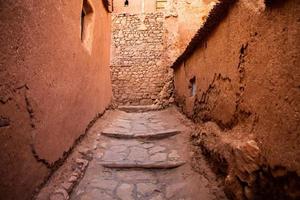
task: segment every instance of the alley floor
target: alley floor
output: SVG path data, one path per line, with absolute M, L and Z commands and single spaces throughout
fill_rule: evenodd
M 167 108 L 169 109 L 158 111 L 136 112 L 126 112 L 118 110 L 109 111 L 92 126 L 87 135 L 70 156 L 62 167 L 54 174 L 46 185 L 41 191 L 36 199 L 44 199 L 50 196 L 50 199 L 93 200 L 162 200 L 166 199 L 175 200 L 201 200 L 226 199 L 221 185 L 214 173 L 210 170 L 198 149 L 194 148 L 190 142 L 190 134 L 194 129 L 194 125 L 182 115 L 178 112 L 176 108 Z

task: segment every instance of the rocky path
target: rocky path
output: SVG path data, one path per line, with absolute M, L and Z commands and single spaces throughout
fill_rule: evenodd
M 76 187 L 72 186 L 67 187 L 63 186 L 70 194 L 65 194 L 60 191 L 60 194 L 64 194 L 64 199 L 81 200 L 175 200 L 200 200 L 225 199 L 224 194 L 219 186 L 215 176 L 209 169 L 204 160 L 201 159 L 196 162 L 191 162 L 194 152 L 190 144 L 189 137 L 193 128 L 192 124 L 173 108 L 160 111 L 148 111 L 152 109 L 146 108 L 147 112 L 137 112 L 143 108 L 123 108 L 128 112 L 120 111 L 109 111 L 102 119 L 93 126 L 86 141 L 77 148 L 79 155 L 84 154 L 83 159 L 76 159 L 77 164 L 79 163 L 81 171 L 86 172 L 79 178 L 77 178 L 79 182 Z M 56 175 L 55 179 L 59 180 L 64 175 Z M 195 168 L 201 169 L 196 173 Z M 57 193 L 53 198 L 58 199 Z

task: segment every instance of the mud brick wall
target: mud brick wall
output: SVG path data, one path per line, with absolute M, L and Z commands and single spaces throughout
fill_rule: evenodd
M 0 53 L 0 168 L 0 199 L 11 200 L 26 200 L 30 199 L 36 188 L 45 181 L 80 136 L 84 134 L 89 123 L 110 104 L 112 94 L 111 87 L 109 62 L 110 30 L 111 17 L 101 0 L 87 0 L 93 12 L 89 14 L 89 19 L 84 22 L 90 23 L 85 32 L 90 34 L 82 34 L 80 17 L 82 13 L 83 1 L 37 1 L 33 2 L 29 0 L 6 0 L 0 2 L 0 42 L 1 46 Z M 85 40 L 81 35 L 90 36 L 90 40 Z
M 299 191 L 300 175 L 300 139 L 299 135 L 300 105 L 299 79 L 300 75 L 299 64 L 299 34 L 300 2 L 296 0 L 278 1 L 255 2 L 246 0 L 236 1 L 228 0 L 214 8 L 205 25 L 193 39 L 181 61 L 175 65 L 175 93 L 176 101 L 185 113 L 204 127 L 200 127 L 201 137 L 197 140 L 205 151 L 218 166 L 228 165 L 228 169 L 222 167 L 227 175 L 225 181 L 226 187 L 233 193 L 234 199 L 299 199 Z M 218 26 L 212 29 L 218 19 L 220 19 Z M 230 6 L 228 13 L 224 11 Z
M 162 63 L 163 37 L 163 13 L 149 13 L 144 15 L 140 14 L 117 14 L 113 16 L 112 25 L 112 57 L 111 64 L 113 89 L 114 99 L 116 103 L 121 104 L 135 105 L 140 104 L 152 104 L 158 97 L 159 92 L 162 90 L 164 83 L 165 76 L 167 75 L 167 70 Z

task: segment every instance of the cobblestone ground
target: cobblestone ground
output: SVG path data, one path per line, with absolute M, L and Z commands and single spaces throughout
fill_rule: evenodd
M 181 122 L 179 115 L 175 110 L 138 113 L 117 112 L 118 114 L 101 133 L 112 133 L 111 138 L 104 136 L 100 136 L 98 146 L 99 151 L 94 155 L 94 159 L 90 164 L 83 179 L 75 189 L 70 198 L 74 200 L 91 200 L 95 199 L 108 200 L 117 199 L 126 200 L 143 199 L 147 200 L 180 199 L 190 200 L 215 199 L 216 196 L 209 186 L 208 180 L 192 170 L 189 161 L 189 156 L 188 137 L 186 137 L 190 129 Z M 144 140 L 139 138 L 138 135 L 153 135 L 158 134 L 160 139 Z M 169 132 L 178 134 L 170 136 Z M 128 138 L 127 135 L 138 136 Z
M 139 113 L 130 113 L 122 111 L 109 111 L 99 120 L 94 125 L 88 133 L 87 138 L 81 142 L 58 172 L 54 174 L 48 184 L 40 193 L 37 199 L 43 199 L 60 200 L 70 199 L 73 200 L 215 200 L 226 199 L 220 184 L 215 176 L 200 155 L 195 161 L 196 154 L 189 140 L 191 132 L 193 131 L 193 124 L 186 119 L 174 108 L 170 108 L 162 111 L 150 111 Z

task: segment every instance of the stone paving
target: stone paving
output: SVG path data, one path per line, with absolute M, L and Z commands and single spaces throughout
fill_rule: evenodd
M 128 113 L 121 111 L 115 111 L 117 113 L 104 129 L 99 130 L 94 149 L 93 156 L 82 179 L 70 195 L 70 199 L 75 200 L 163 200 L 168 199 L 173 200 L 190 200 L 221 199 L 216 197 L 215 191 L 212 191 L 208 180 L 204 177 L 192 170 L 190 159 L 191 153 L 189 149 L 189 133 L 190 129 L 181 122 L 178 117 L 179 113 L 165 109 L 164 111 L 147 112 L 139 113 Z M 168 132 L 170 129 L 177 134 L 165 135 L 161 138 L 146 138 L 131 138 L 120 136 L 117 134 L 152 135 Z M 106 135 L 107 131 L 113 133 L 113 135 Z
M 185 163 L 182 159 L 181 161 L 177 150 L 172 150 L 165 146 L 159 145 L 152 142 L 146 142 L 134 140 L 133 141 L 119 140 L 121 141 L 112 140 L 109 146 L 105 151 L 103 156 L 98 157 L 99 163 L 106 167 L 111 167 L 142 168 L 171 168 L 180 166 Z
M 138 138 L 158 139 L 175 135 L 179 133 L 181 129 L 176 129 L 168 124 L 168 122 L 163 119 L 158 115 L 154 113 L 133 113 L 135 114 L 129 113 L 123 113 L 106 128 L 102 132 L 103 135 L 119 138 L 129 139 Z

